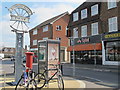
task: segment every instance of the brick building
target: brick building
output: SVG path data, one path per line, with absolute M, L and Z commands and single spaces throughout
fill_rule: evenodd
M 102 25 L 103 34 L 102 35 L 102 51 L 103 59 L 102 57 L 103 61 L 103 65 L 119 65 L 120 63 L 120 1 L 118 0 L 115 0 L 119 2 L 106 2 L 102 3 L 101 8 L 101 13 L 100 17 Z M 102 9 L 103 8 L 105 9 Z
M 69 61 L 69 57 L 68 59 L 69 53 L 67 52 L 68 42 L 68 38 L 66 36 L 66 31 L 69 20 L 69 14 L 70 13 L 66 12 L 62 14 L 57 16 L 45 21 L 32 29 L 29 31 L 30 39 L 30 50 L 36 52 L 37 54 L 38 47 L 37 49 L 37 44 L 39 40 L 51 39 L 56 40 L 60 40 L 61 44 L 61 61 Z
M 113 65 L 118 65 L 118 64 L 120 60 L 120 47 L 117 45 L 120 44 L 120 13 L 120 1 L 118 2 L 85 2 L 73 11 L 70 15 L 70 20 L 68 26 L 69 30 L 68 31 L 70 35 L 67 35 L 74 38 L 74 42 L 75 58 L 75 62 L 78 63 L 96 64 Z M 107 42 L 113 43 L 112 42 L 116 43 L 116 48 L 114 44 L 115 49 L 110 53 L 106 48 L 104 48 L 107 44 Z M 70 53 L 71 51 L 71 62 L 73 61 L 72 58 L 72 53 L 73 47 L 72 45 L 67 49 Z M 107 60 L 108 56 L 112 57 L 111 61 Z M 111 49 L 113 49 L 113 46 L 111 46 Z M 117 58 L 118 59 L 113 59 L 113 58 Z M 113 33 L 115 34 L 112 34 Z M 72 43 L 72 40 L 71 41 Z

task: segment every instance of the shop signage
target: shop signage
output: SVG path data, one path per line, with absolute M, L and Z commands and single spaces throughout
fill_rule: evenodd
M 81 39 L 80 39 L 76 42 L 79 43 L 85 43 L 90 42 L 90 38 L 83 38 Z
M 119 39 L 120 37 L 120 32 L 115 32 L 111 33 L 103 34 L 102 40 L 108 40 L 115 39 Z
M 115 34 L 111 34 L 105 35 L 105 38 L 115 38 L 120 37 L 120 33 L 113 33 Z
M 74 42 L 76 44 L 74 45 L 85 44 L 96 43 L 100 43 L 101 41 L 101 35 L 93 35 L 95 36 L 86 37 L 76 38 Z
M 33 14 L 32 11 L 28 7 L 22 4 L 16 4 L 12 6 L 11 8 L 9 8 L 9 10 L 11 15 L 10 16 L 11 16 L 11 21 L 20 21 L 20 22 L 26 22 L 26 23 L 29 23 L 30 15 L 32 15 Z M 21 13 L 20 13 L 20 10 L 21 10 Z M 17 11 L 17 10 L 19 10 Z M 19 11 L 19 12 L 18 12 Z

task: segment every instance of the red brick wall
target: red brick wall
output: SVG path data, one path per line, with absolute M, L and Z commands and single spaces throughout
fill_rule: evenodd
M 30 32 L 29 30 L 30 40 L 30 48 L 37 48 L 37 44 L 36 46 L 33 46 L 33 40 L 37 40 L 38 34 L 34 35 L 33 34 L 33 30 L 31 30 Z M 38 31 L 38 30 L 37 29 L 37 31 Z
M 61 38 L 61 46 L 66 46 L 67 48 L 68 44 L 68 38 L 66 36 L 66 28 L 68 24 L 69 20 L 69 15 L 66 15 L 64 16 L 58 20 L 53 23 L 53 39 L 56 39 L 57 37 Z M 62 29 L 59 31 L 56 30 L 56 26 L 59 26 L 57 25 L 62 26 Z
M 48 31 L 44 32 L 43 33 L 43 28 L 41 27 L 39 28 L 38 33 L 38 40 L 42 40 L 43 38 L 48 37 L 48 39 L 52 39 L 52 25 L 49 24 L 48 27 Z
M 30 44 L 31 48 L 37 48 L 37 45 L 33 46 L 33 40 L 38 39 L 36 40 L 41 40 L 45 37 L 48 37 L 48 39 L 56 39 L 58 37 L 62 38 L 61 39 L 61 46 L 68 46 L 68 38 L 66 36 L 66 28 L 68 24 L 69 20 L 69 15 L 66 15 L 56 21 L 51 25 L 50 23 L 48 26 L 48 31 L 44 32 L 43 31 L 42 27 L 37 27 L 38 29 L 37 35 L 33 35 L 33 30 L 31 30 L 29 31 L 30 37 Z M 58 25 L 62 26 L 62 30 L 60 31 L 56 31 L 56 26 Z

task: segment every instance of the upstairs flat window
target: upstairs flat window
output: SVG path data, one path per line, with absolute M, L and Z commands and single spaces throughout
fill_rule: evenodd
M 61 38 L 59 37 L 57 37 L 56 40 L 61 40 Z
M 87 25 L 83 25 L 85 26 L 81 26 L 81 37 L 86 37 L 87 35 Z
M 74 13 L 73 14 L 73 22 L 78 20 L 78 12 Z
M 81 19 L 87 18 L 87 9 L 83 9 L 85 10 L 81 10 Z
M 47 25 L 43 27 L 43 32 L 49 31 L 48 30 L 48 25 Z
M 98 22 L 94 23 L 92 23 L 91 26 L 92 35 L 97 35 L 98 33 Z
M 98 4 L 97 4 L 91 7 L 91 16 L 97 15 L 98 13 Z
M 43 40 L 47 40 L 48 38 L 49 37 L 44 37 Z
M 37 33 L 37 29 L 33 30 L 33 35 L 36 35 Z
M 56 30 L 58 31 L 62 30 L 62 27 L 58 25 L 57 27 L 56 25 Z
M 116 0 L 108 0 L 108 9 L 114 8 L 117 7 L 116 2 Z
M 118 30 L 118 28 L 117 17 L 113 17 L 108 19 L 109 28 L 109 32 L 119 31 Z
M 33 40 L 33 45 L 37 45 L 37 40 Z
M 78 38 L 78 27 L 74 28 L 73 29 L 73 36 L 74 38 Z

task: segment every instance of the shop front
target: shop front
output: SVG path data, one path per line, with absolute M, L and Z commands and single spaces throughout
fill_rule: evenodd
M 71 52 L 71 63 L 73 63 L 73 50 L 75 51 L 74 54 L 75 59 L 75 63 L 88 64 L 102 64 L 102 46 L 101 39 L 101 35 L 97 35 L 95 36 L 88 37 L 78 38 L 74 39 L 74 45 L 69 47 L 68 47 L 67 51 Z
M 102 45 L 103 49 L 102 47 L 103 59 L 103 65 L 120 65 L 120 32 L 115 32 L 111 33 L 103 34 L 102 39 Z

